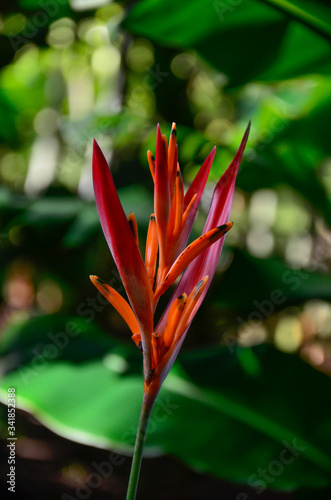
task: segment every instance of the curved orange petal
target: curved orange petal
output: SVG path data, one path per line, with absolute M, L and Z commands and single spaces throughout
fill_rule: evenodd
M 99 291 L 109 302 L 117 311 L 122 317 L 125 321 L 131 330 L 132 334 L 138 334 L 140 330 L 137 320 L 130 306 L 126 300 L 114 289 L 102 280 L 96 276 L 91 275 L 90 280 Z

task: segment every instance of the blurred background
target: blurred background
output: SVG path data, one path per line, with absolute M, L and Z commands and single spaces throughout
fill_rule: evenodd
M 146 157 L 147 149 L 155 150 L 156 122 L 168 136 L 172 120 L 177 123 L 180 163 L 187 186 L 215 144 L 218 149 L 191 238 L 201 234 L 215 184 L 233 157 L 250 118 L 253 125 L 237 182 L 231 218 L 236 223 L 227 236 L 219 268 L 207 297 L 193 323 L 178 360 L 161 393 L 150 425 L 138 499 L 330 499 L 331 456 L 330 385 L 331 363 L 331 134 L 331 8 L 328 1 L 218 0 L 142 0 L 138 2 L 114 2 L 104 0 L 15 0 L 2 7 L 0 17 L 0 276 L 1 433 L 3 437 L 1 479 L 5 499 L 7 491 L 7 390 L 16 389 L 16 489 L 23 499 L 124 498 L 130 465 L 130 457 L 142 396 L 142 360 L 121 317 L 96 292 L 87 276 L 95 273 L 123 293 L 119 277 L 102 234 L 94 202 L 91 178 L 92 139 L 96 137 L 108 160 L 126 213 L 133 211 L 137 217 L 142 253 L 153 202 L 153 186 Z

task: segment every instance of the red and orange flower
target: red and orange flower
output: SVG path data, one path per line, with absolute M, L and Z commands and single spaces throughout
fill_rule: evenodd
M 154 183 L 154 212 L 150 218 L 144 260 L 141 255 L 138 244 L 138 226 L 133 212 L 126 217 L 118 196 L 107 162 L 98 144 L 94 140 L 93 159 L 93 180 L 97 207 L 103 231 L 122 280 L 129 302 L 111 287 L 96 276 L 91 276 L 91 281 L 124 318 L 132 333 L 132 338 L 143 354 L 144 366 L 145 391 L 157 393 L 175 360 L 191 323 L 204 298 L 215 272 L 224 241 L 224 235 L 233 225 L 229 220 L 236 177 L 249 133 L 248 126 L 234 159 L 215 187 L 208 216 L 203 233 L 198 239 L 186 246 L 214 157 L 216 148 L 209 154 L 186 193 L 178 161 L 176 126 L 173 123 L 168 145 L 166 136 L 161 134 L 159 124 L 157 128 L 156 149 L 155 159 L 149 150 L 147 157 Z M 159 297 L 183 274 L 158 324 L 154 326 L 154 314 Z

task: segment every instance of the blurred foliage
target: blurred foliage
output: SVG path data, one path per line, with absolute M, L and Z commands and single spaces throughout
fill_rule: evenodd
M 180 161 L 186 182 L 190 181 L 215 143 L 218 149 L 192 236 L 202 231 L 214 184 L 232 159 L 248 120 L 252 118 L 252 129 L 237 184 L 231 218 L 236 224 L 227 237 L 217 276 L 203 306 L 192 325 L 179 362 L 161 395 L 161 401 L 172 400 L 180 407 L 150 435 L 147 444 L 150 453 L 171 453 L 196 469 L 246 484 L 251 473 L 278 458 L 284 440 L 305 439 L 307 450 L 268 486 L 286 489 L 324 486 L 330 478 L 330 427 L 326 420 L 331 368 L 331 146 L 329 128 L 331 110 L 330 45 L 331 8 L 328 1 L 216 0 L 113 2 L 102 0 L 21 0 L 5 5 L 0 16 L 0 267 L 1 293 L 0 316 L 3 369 L 2 390 L 10 384 L 19 387 L 20 403 L 57 432 L 80 441 L 124 449 L 123 430 L 135 425 L 142 390 L 140 355 L 130 343 L 126 327 L 116 313 L 100 301 L 87 276 L 96 273 L 122 293 L 120 281 L 100 229 L 91 182 L 91 145 L 94 136 L 106 153 L 126 212 L 134 211 L 138 221 L 142 253 L 149 215 L 153 211 L 152 184 L 146 158 L 147 149 L 155 150 L 155 126 L 158 121 L 168 134 L 172 120 L 177 122 Z M 58 335 L 71 320 L 81 332 L 60 349 L 48 335 Z M 40 372 L 36 368 L 45 336 L 50 349 Z M 76 398 L 70 407 L 67 402 L 75 392 Z M 33 375 L 24 380 L 22 369 Z M 117 409 L 109 420 L 109 408 Z M 213 441 L 217 446 L 212 454 L 210 448 Z

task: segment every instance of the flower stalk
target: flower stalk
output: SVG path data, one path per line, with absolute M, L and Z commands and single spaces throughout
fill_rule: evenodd
M 158 394 L 152 394 L 148 392 L 144 392 L 143 402 L 139 419 L 135 443 L 132 462 L 128 486 L 126 500 L 135 500 L 138 484 L 143 453 L 147 430 L 152 410 Z
M 192 321 L 206 294 L 216 270 L 226 234 L 234 225 L 229 220 L 236 177 L 249 133 L 249 124 L 233 160 L 216 185 L 206 223 L 201 236 L 186 246 L 216 151 L 215 146 L 206 159 L 186 193 L 178 160 L 176 125 L 173 123 L 169 141 L 157 125 L 155 159 L 151 151 L 146 154 L 154 185 L 154 213 L 150 216 L 144 260 L 139 249 L 138 224 L 132 212 L 126 217 L 118 196 L 107 162 L 96 142 L 93 151 L 93 182 L 97 207 L 103 232 L 121 277 L 127 295 L 128 301 L 106 283 L 96 276 L 90 276 L 91 281 L 126 321 L 132 335 L 132 339 L 143 355 L 144 380 L 144 394 L 133 459 L 127 496 L 127 500 L 135 499 L 148 422 L 159 391 L 177 356 Z M 180 280 L 158 324 L 154 325 L 154 315 L 160 296 L 181 276 Z

